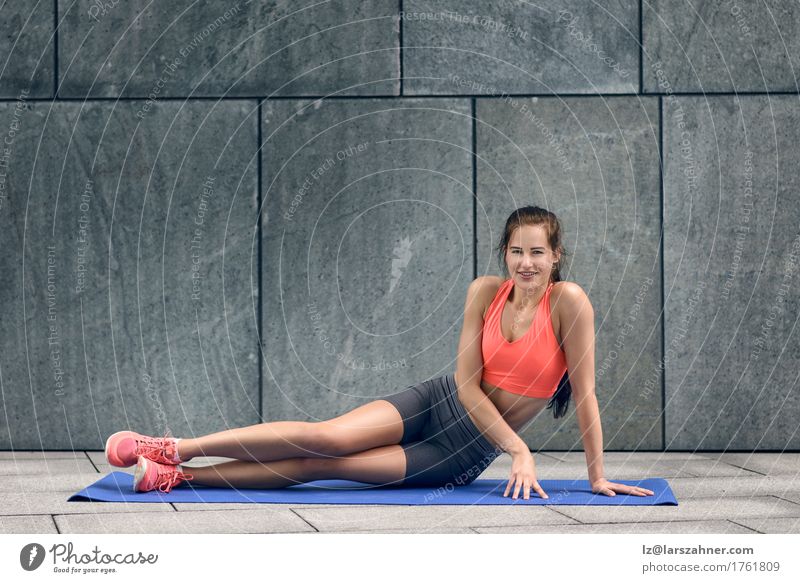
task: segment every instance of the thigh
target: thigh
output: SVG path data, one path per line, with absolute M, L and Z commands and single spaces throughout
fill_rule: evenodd
M 403 435 L 404 429 L 404 422 L 396 407 L 382 399 L 364 404 L 340 416 L 318 423 L 317 428 L 320 434 L 318 438 L 320 448 L 327 453 L 333 455 L 345 455 L 399 443 Z
M 412 487 L 435 486 L 443 486 L 454 481 L 461 472 L 460 464 L 451 451 L 445 446 L 435 440 L 413 442 L 402 444 L 406 459 L 405 477 L 402 485 Z
M 431 398 L 431 384 L 429 380 L 410 386 L 401 391 L 385 397 L 382 400 L 392 404 L 402 418 L 403 426 L 403 431 L 401 439 L 394 443 L 403 444 L 423 439 L 423 434 L 429 422 L 432 407 Z
M 432 487 L 449 486 L 453 488 L 470 484 L 496 459 L 498 454 L 494 451 L 486 451 L 479 447 L 469 446 L 462 447 L 456 452 L 449 443 L 444 443 L 440 440 L 434 439 L 426 441 L 413 442 L 401 445 L 406 455 L 406 467 L 403 485 L 411 487 Z
M 432 384 L 431 401 L 436 404 L 432 409 L 431 418 L 422 437 L 424 441 L 432 442 L 441 447 L 453 463 L 454 486 L 468 484 L 475 480 L 486 467 L 491 464 L 501 450 L 495 447 L 475 425 L 470 418 L 468 413 L 457 397 L 455 382 L 451 375 L 446 375 Z
M 310 475 L 315 479 L 343 479 L 379 485 L 397 486 L 402 483 L 406 472 L 406 456 L 401 445 L 388 445 L 344 456 L 332 458 L 309 458 L 306 463 L 312 468 Z

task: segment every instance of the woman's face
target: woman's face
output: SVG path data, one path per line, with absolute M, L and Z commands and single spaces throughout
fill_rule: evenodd
M 509 273 L 515 284 L 524 287 L 539 287 L 550 282 L 554 263 L 560 259 L 559 254 L 555 253 L 550 249 L 545 228 L 539 225 L 524 225 L 515 229 L 510 239 L 506 254 L 506 265 Z M 535 272 L 531 277 L 525 277 L 524 272 Z

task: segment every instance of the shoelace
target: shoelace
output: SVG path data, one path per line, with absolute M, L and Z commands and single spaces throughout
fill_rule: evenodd
M 173 487 L 185 480 L 189 480 L 194 479 L 192 475 L 174 469 L 176 466 L 168 466 L 158 465 L 157 467 L 158 475 L 155 482 L 154 487 L 165 493 L 169 493 Z
M 146 454 L 155 454 L 156 459 L 154 461 L 170 465 L 174 465 L 174 458 L 176 453 L 175 448 L 175 444 L 168 432 L 164 437 L 160 438 L 145 437 L 142 439 L 137 439 L 136 444 L 135 455 L 142 455 L 149 458 Z

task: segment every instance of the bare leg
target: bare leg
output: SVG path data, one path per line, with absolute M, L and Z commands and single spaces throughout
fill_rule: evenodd
M 310 481 L 317 479 L 315 469 L 308 464 L 309 458 L 293 458 L 265 463 L 241 461 L 237 460 L 204 467 L 194 467 L 182 466 L 183 471 L 193 476 L 188 482 L 199 485 L 218 487 L 251 488 L 280 488 Z
M 217 432 L 194 439 L 184 438 L 178 444 L 178 454 L 181 460 L 185 461 L 198 456 L 217 456 L 234 458 L 249 461 L 270 461 L 301 457 L 316 457 L 323 454 L 314 450 L 315 446 L 311 437 L 315 432 L 315 423 L 286 421 L 259 424 Z
M 402 418 L 396 408 L 386 400 L 376 400 L 358 407 L 336 418 L 321 422 L 282 421 L 258 424 L 214 433 L 193 439 L 183 438 L 178 444 L 178 454 L 183 462 L 198 456 L 213 456 L 228 457 L 250 462 L 257 461 L 265 462 L 296 458 L 317 458 L 350 454 L 400 442 L 404 430 Z
M 403 481 L 406 469 L 406 458 L 402 447 L 398 445 L 390 445 L 336 458 L 296 458 L 267 462 L 232 461 L 205 467 L 182 466 L 183 472 L 194 476 L 188 482 L 192 484 L 217 487 L 250 488 L 279 488 L 321 479 L 344 479 L 376 484 L 389 484 L 400 485 Z

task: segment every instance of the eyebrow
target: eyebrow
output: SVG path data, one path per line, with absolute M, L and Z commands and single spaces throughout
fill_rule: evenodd
M 545 248 L 540 246 L 538 247 L 531 247 L 531 249 L 545 249 Z M 511 246 L 511 249 L 522 249 L 521 247 L 515 246 Z

